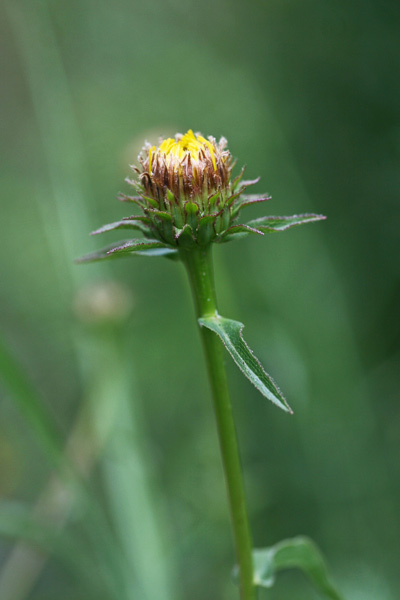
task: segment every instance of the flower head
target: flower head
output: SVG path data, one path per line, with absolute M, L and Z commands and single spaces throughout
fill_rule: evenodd
M 225 242 L 252 234 L 263 235 L 267 232 L 282 231 L 296 225 L 325 218 L 320 215 L 296 215 L 289 217 L 262 217 L 243 224 L 238 222 L 240 210 L 248 205 L 269 200 L 268 194 L 260 197 L 244 194 L 245 190 L 260 180 L 247 181 L 243 180 L 244 169 L 232 180 L 232 170 L 235 164 L 227 147 L 227 139 L 221 138 L 218 143 L 214 137 L 205 137 L 190 130 L 184 134 L 176 134 L 175 138 L 160 139 L 158 146 L 145 144 L 138 158 L 140 167 L 132 166 L 136 178 L 126 180 L 135 190 L 135 195 L 120 194 L 121 201 L 135 203 L 141 209 L 141 214 L 136 214 L 100 228 L 94 234 L 120 229 L 139 230 L 145 238 L 127 240 L 86 256 L 81 261 L 85 262 L 110 258 L 133 253 L 151 255 L 177 255 L 177 250 Z
M 206 139 L 199 133 L 195 134 L 190 129 L 185 135 L 178 134 L 174 138 L 168 138 L 161 141 L 158 147 L 146 145 L 139 157 L 139 161 L 142 167 L 142 171 L 138 170 L 140 180 L 147 194 L 168 208 L 171 194 L 175 197 L 173 201 L 178 204 L 191 200 L 198 201 L 200 209 L 207 210 L 207 201 L 209 197 L 217 192 L 227 192 L 229 187 L 232 167 L 232 156 L 226 148 L 227 142 L 225 138 L 221 138 L 218 144 L 212 136 Z
M 190 130 L 184 134 L 176 134 L 175 138 L 160 139 L 158 146 L 145 145 L 138 158 L 140 167 L 132 167 L 138 178 L 126 181 L 133 186 L 138 194 L 136 197 L 121 195 L 121 200 L 137 202 L 148 219 L 151 230 L 151 237 L 174 246 L 206 245 L 214 241 L 221 241 L 230 229 L 239 211 L 238 200 L 245 188 L 259 180 L 241 182 L 243 171 L 235 180 L 230 179 L 234 164 L 232 156 L 227 148 L 227 140 L 222 137 L 218 143 L 211 135 L 206 139 L 200 134 Z

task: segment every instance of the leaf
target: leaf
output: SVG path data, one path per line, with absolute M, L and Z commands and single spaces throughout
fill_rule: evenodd
M 292 411 L 273 379 L 269 376 L 244 340 L 242 334 L 244 325 L 240 322 L 225 318 L 218 316 L 203 317 L 198 320 L 200 325 L 205 327 L 216 333 L 221 339 L 237 365 L 243 373 L 263 395 L 285 411 L 292 413 Z
M 268 216 L 255 219 L 248 222 L 247 226 L 254 227 L 264 232 L 283 231 L 292 227 L 310 222 L 312 222 L 326 219 L 325 215 L 313 214 L 299 214 L 301 215 L 285 216 Z
M 58 524 L 50 519 L 45 523 L 43 519 L 39 519 L 24 505 L 14 502 L 1 501 L 0 506 L 0 537 L 15 541 L 24 541 L 35 549 L 40 550 L 42 554 L 54 556 L 64 564 L 70 572 L 76 575 L 81 583 L 85 585 L 86 591 L 94 598 L 103 591 L 105 584 L 103 577 L 99 578 L 99 571 L 98 566 L 91 558 L 90 553 L 82 547 L 82 541 L 72 536 L 65 530 L 61 531 Z
M 257 203 L 266 202 L 272 198 L 269 196 L 260 196 L 256 194 L 245 195 L 241 194 L 233 204 L 232 215 L 233 217 L 237 216 L 241 209 L 249 205 Z
M 227 198 L 226 203 L 229 207 L 230 206 L 235 203 L 235 201 L 239 198 L 242 193 L 244 189 L 243 186 L 240 190 Z
M 257 179 L 249 180 L 245 180 L 241 181 L 241 185 L 243 188 L 250 187 L 248 186 L 254 185 L 260 181 L 260 177 L 255 178 Z
M 147 232 L 148 230 L 146 226 L 142 223 L 140 218 L 138 221 L 131 219 L 124 219 L 120 221 L 107 224 L 92 232 L 91 235 L 97 235 L 106 232 L 121 229 L 129 229 L 138 230 L 142 232 Z
M 324 559 L 315 543 L 307 537 L 300 536 L 295 538 L 284 540 L 269 548 L 263 549 L 257 549 L 253 551 L 254 571 L 254 584 L 260 587 L 269 588 L 274 585 L 276 575 L 279 570 L 294 568 L 300 569 L 310 580 L 318 591 L 331 600 L 343 600 L 343 598 L 330 581 L 327 568 Z
M 120 245 L 109 250 L 108 253 L 110 255 L 118 255 L 128 253 L 141 251 L 146 250 L 150 250 L 170 248 L 166 244 L 157 240 L 148 240 L 144 241 L 141 239 L 133 239 L 125 242 Z
M 165 256 L 173 254 L 176 254 L 176 250 L 157 240 L 148 240 L 136 239 L 123 242 L 117 242 L 100 250 L 84 256 L 74 261 L 79 264 L 83 263 L 116 258 L 122 256 L 133 254 L 144 256 Z
M 130 196 L 123 193 L 119 193 L 118 198 L 121 202 L 128 202 L 136 204 L 138 206 L 143 209 L 146 205 L 146 204 L 141 196 Z
M 39 394 L 22 367 L 3 341 L 0 339 L 0 378 L 2 386 L 7 388 L 15 404 L 18 408 L 35 433 L 39 442 L 49 458 L 58 465 L 63 449 L 63 439 L 61 434 L 51 415 L 47 410 Z
M 218 241 L 222 242 L 229 241 L 231 237 L 237 234 L 248 234 L 252 233 L 261 235 L 265 235 L 263 232 L 255 228 L 251 227 L 247 225 L 237 224 L 239 225 L 234 225 L 225 230 L 219 237 Z

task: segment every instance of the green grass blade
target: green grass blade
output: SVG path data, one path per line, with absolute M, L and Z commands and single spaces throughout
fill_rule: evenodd
M 33 430 L 39 443 L 50 460 L 58 462 L 61 455 L 63 447 L 63 442 L 62 437 L 50 415 L 47 411 L 37 391 L 19 363 L 7 347 L 5 343 L 0 339 L 0 382 L 6 390 L 7 389 L 20 412 Z
M 98 569 L 82 546 L 82 541 L 78 541 L 64 530 L 60 532 L 56 527 L 51 527 L 35 516 L 30 509 L 19 503 L 2 501 L 0 505 L 0 536 L 11 541 L 23 541 L 39 552 L 37 556 L 37 564 L 40 570 L 46 559 L 46 555 L 50 555 L 60 562 L 74 576 L 85 586 L 89 598 L 96 598 L 104 589 L 103 577 L 98 577 Z M 0 586 L 3 594 L 7 587 L 2 578 Z

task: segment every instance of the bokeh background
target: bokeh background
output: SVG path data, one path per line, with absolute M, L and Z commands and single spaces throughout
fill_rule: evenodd
M 146 3 L 135 0 L 7 0 L 1 8 L 0 57 L 2 76 L 0 351 L 0 596 L 2 600 L 217 600 L 237 597 L 230 573 L 234 561 L 220 460 L 205 371 L 188 288 L 180 266 L 163 258 L 134 258 L 102 264 L 75 266 L 73 259 L 119 237 L 89 238 L 89 231 L 129 214 L 130 208 L 115 199 L 143 142 L 189 129 L 229 139 L 229 148 L 250 177 L 262 176 L 255 191 L 274 196 L 268 204 L 247 209 L 249 217 L 314 211 L 328 215 L 327 221 L 260 238 L 250 238 L 215 249 L 220 313 L 246 323 L 246 338 L 286 394 L 296 414 L 290 418 L 263 399 L 227 358 L 255 545 L 261 547 L 298 534 L 308 534 L 318 543 L 329 563 L 331 573 L 348 600 L 396 600 L 400 594 L 399 561 L 400 549 L 399 274 L 399 3 L 374 0 L 328 1 L 153 0 Z M 260 592 L 260 600 L 311 600 L 319 597 L 300 573 L 281 573 L 273 590 Z

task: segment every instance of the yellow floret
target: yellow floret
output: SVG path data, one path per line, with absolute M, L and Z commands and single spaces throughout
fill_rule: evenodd
M 212 142 L 211 142 L 200 135 L 195 135 L 191 129 L 186 132 L 179 141 L 169 138 L 162 141 L 158 150 L 166 155 L 168 166 L 170 163 L 171 159 L 177 159 L 181 162 L 188 153 L 191 157 L 196 163 L 199 159 L 199 154 L 201 150 L 205 151 L 207 147 L 213 164 L 214 170 L 217 170 L 215 156 L 215 148 Z M 156 149 L 152 147 L 149 152 L 149 172 L 151 169 L 151 152 Z

